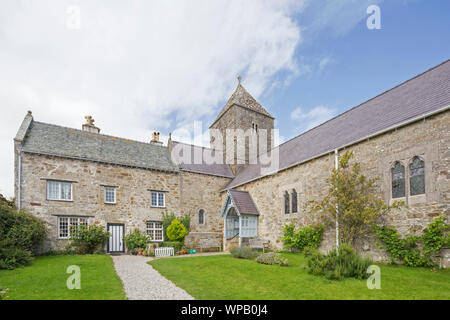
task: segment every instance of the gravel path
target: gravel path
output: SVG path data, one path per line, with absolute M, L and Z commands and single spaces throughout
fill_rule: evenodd
M 147 257 L 126 255 L 121 255 L 117 256 L 112 256 L 115 268 L 117 273 L 122 280 L 127 297 L 130 300 L 192 300 L 195 299 L 185 291 L 164 277 L 151 266 L 145 263 L 153 259 Z

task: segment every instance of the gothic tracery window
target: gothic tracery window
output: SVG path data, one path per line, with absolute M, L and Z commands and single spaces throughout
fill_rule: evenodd
M 414 157 L 412 162 L 409 167 L 410 171 L 410 178 L 409 176 L 410 184 L 410 194 L 411 196 L 415 195 L 424 194 L 425 192 L 425 176 L 424 163 L 418 156 Z
M 391 169 L 392 173 L 392 198 L 398 198 L 405 197 L 405 168 L 400 162 L 396 162 L 393 168 Z

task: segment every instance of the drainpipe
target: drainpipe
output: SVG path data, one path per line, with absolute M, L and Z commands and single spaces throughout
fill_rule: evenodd
M 338 204 L 336 203 L 336 241 L 336 249 L 338 256 L 339 254 L 339 230 L 338 211 Z M 335 168 L 337 171 L 339 167 L 338 150 L 339 149 L 335 149 Z
M 17 198 L 18 210 L 22 209 L 21 208 L 21 178 L 22 172 L 21 174 L 22 168 L 22 143 L 21 143 L 18 149 L 18 178 L 17 176 L 18 182 L 18 200 Z

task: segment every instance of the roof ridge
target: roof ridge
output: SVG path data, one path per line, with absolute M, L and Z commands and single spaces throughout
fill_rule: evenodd
M 214 151 L 219 151 L 220 153 L 220 150 L 211 148 L 210 147 L 206 147 L 193 144 L 183 142 L 174 140 L 171 141 L 174 143 L 182 144 L 186 145 L 200 148 L 207 149 Z
M 347 110 L 339 114 L 308 130 L 299 134 L 299 135 L 295 136 L 292 138 L 278 145 L 278 147 L 281 147 L 282 145 L 287 143 L 315 129 L 320 127 L 333 120 L 340 117 L 361 106 L 397 88 L 411 81 L 416 79 L 421 76 L 429 72 L 430 72 L 446 63 L 450 62 L 450 59 L 447 59 L 447 60 L 433 67 L 432 67 L 425 71 L 420 73 L 413 77 L 409 79 L 404 81 L 397 85 L 389 89 L 384 91 L 373 97 Z M 275 147 L 270 150 L 272 150 L 277 147 Z
M 82 129 L 73 128 L 65 126 L 48 123 L 34 120 L 33 123 L 35 123 L 52 126 L 55 127 L 67 129 L 74 130 L 84 134 L 90 135 L 101 136 L 109 138 L 119 139 L 123 141 L 135 142 L 136 143 L 143 144 L 147 146 L 156 147 L 167 148 L 167 146 L 162 145 L 152 144 L 141 141 L 115 136 L 105 134 L 97 133 L 93 133 L 81 130 Z

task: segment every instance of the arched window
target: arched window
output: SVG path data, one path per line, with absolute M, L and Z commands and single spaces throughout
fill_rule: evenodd
M 289 198 L 289 194 L 286 190 L 284 196 L 285 211 L 285 214 L 289 214 L 290 212 L 289 208 L 290 204 Z
M 205 210 L 201 209 L 200 208 L 198 216 L 199 218 L 199 224 L 204 224 L 204 211 Z
M 405 169 L 403 165 L 399 162 L 396 162 L 393 168 L 392 169 L 392 198 L 398 198 L 405 197 Z
M 297 193 L 295 189 L 293 189 L 292 194 L 292 213 L 296 213 L 298 211 L 297 206 Z
M 411 163 L 409 167 L 410 171 L 410 194 L 411 196 L 415 195 L 424 194 L 425 192 L 425 179 L 424 162 L 420 158 L 416 156 Z

